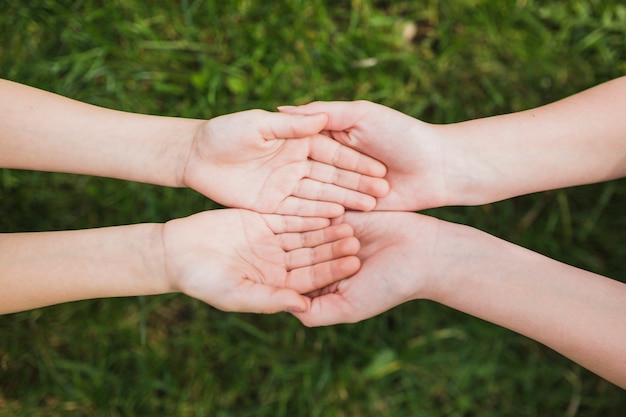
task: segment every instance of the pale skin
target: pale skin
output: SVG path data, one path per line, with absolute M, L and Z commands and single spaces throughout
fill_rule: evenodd
M 626 77 L 621 77 L 557 102 L 525 111 L 446 125 L 438 125 L 427 123 L 381 105 L 365 101 L 353 102 L 316 102 L 297 107 L 285 106 L 280 109 L 291 114 L 313 114 L 323 112 L 330 117 L 325 127 L 330 135 L 338 141 L 375 158 L 386 165 L 390 190 L 386 196 L 378 200 L 377 210 L 404 210 L 411 211 L 443 206 L 484 204 L 534 192 L 604 181 L 626 176 L 626 118 L 623 114 L 626 103 Z
M 317 102 L 302 106 L 280 108 L 284 112 L 303 114 L 325 112 L 329 117 L 325 132 L 342 143 L 368 154 L 386 164 L 390 191 L 375 207 L 382 213 L 346 213 L 343 220 L 352 226 L 362 245 L 360 255 L 363 267 L 355 276 L 311 294 L 314 298 L 309 312 L 296 315 L 309 326 L 363 320 L 409 300 L 423 298 L 433 300 L 516 331 L 543 343 L 618 385 L 626 388 L 626 343 L 626 284 L 566 265 L 470 228 L 441 221 L 412 213 L 393 213 L 388 211 L 409 211 L 442 206 L 483 204 L 533 192 L 604 181 L 626 176 L 626 118 L 622 115 L 626 104 L 626 77 L 622 77 L 554 103 L 526 111 L 447 125 L 429 124 L 380 105 L 367 102 Z
M 330 226 L 328 219 L 262 214 L 241 209 L 226 209 L 200 213 L 163 224 L 143 224 L 73 231 L 0 234 L 0 315 L 71 301 L 96 298 L 147 295 L 181 292 L 225 311 L 267 313 L 307 311 L 311 300 L 302 294 L 349 276 L 358 270 L 360 263 L 355 255 L 360 247 L 349 225 Z
M 353 276 L 312 294 L 311 308 L 307 312 L 295 314 L 307 327 L 357 322 L 374 316 L 410 300 L 429 299 L 510 329 L 543 343 L 617 385 L 626 388 L 626 343 L 626 284 L 564 264 L 467 226 L 450 223 L 416 213 L 386 212 L 356 213 L 345 213 L 341 221 L 352 226 L 361 244 L 361 269 Z
M 309 299 L 298 294 L 343 278 L 358 270 L 358 243 L 351 236 L 351 227 L 330 227 L 328 218 L 343 214 L 345 207 L 368 211 L 388 189 L 383 164 L 318 133 L 326 122 L 326 115 L 290 115 L 254 110 L 218 117 L 208 121 L 136 114 L 101 108 L 6 80 L 0 80 L 0 167 L 95 175 L 176 187 L 190 187 L 220 203 L 245 210 L 205 213 L 160 225 L 148 224 L 80 231 L 0 235 L 0 314 L 82 299 L 182 291 L 224 310 L 267 312 L 305 310 Z
M 190 187 L 223 205 L 266 213 L 323 217 L 335 217 L 343 213 L 345 207 L 358 210 L 370 210 L 376 205 L 376 198 L 386 194 L 388 186 L 384 178 L 385 166 L 377 161 L 318 133 L 326 123 L 326 115 L 290 115 L 253 110 L 217 117 L 209 121 L 137 114 L 101 108 L 6 80 L 0 81 L 0 167 L 95 175 L 176 187 Z

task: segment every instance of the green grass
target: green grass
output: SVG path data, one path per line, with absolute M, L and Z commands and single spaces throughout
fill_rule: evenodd
M 444 123 L 524 109 L 552 101 L 626 73 L 626 8 L 621 1 L 438 1 L 308 0 L 275 2 L 247 1 L 24 1 L 4 1 L 0 15 L 0 76 L 102 106 L 144 113 L 203 118 L 250 108 L 274 109 L 277 105 L 322 100 L 369 99 L 431 122 Z M 79 302 L 0 317 L 0 416 L 557 416 L 622 416 L 626 405 L 626 393 L 534 341 L 428 301 L 409 303 L 363 323 L 308 330 L 288 315 L 262 316 L 224 313 L 181 295 Z M 482 207 L 437 209 L 429 213 L 454 221 L 470 224 L 555 258 L 615 278 L 624 279 L 626 252 L 626 183 L 616 182 L 532 195 Z M 99 178 L 2 170 L 0 176 L 0 232 L 58 230 L 166 220 L 217 206 L 196 193 Z M 401 35 L 411 28 L 417 32 L 410 40 Z

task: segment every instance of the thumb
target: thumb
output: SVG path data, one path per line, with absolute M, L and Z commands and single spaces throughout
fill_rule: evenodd
M 310 299 L 289 288 L 279 288 L 261 284 L 255 283 L 246 289 L 245 293 L 239 303 L 236 303 L 227 310 L 242 312 L 247 312 L 269 314 L 288 311 L 289 312 L 302 313 L 308 311 L 310 307 Z
M 342 323 L 351 323 L 359 321 L 353 318 L 349 311 L 345 307 L 345 302 L 339 294 L 330 293 L 316 297 L 311 300 L 311 304 L 308 311 L 302 312 L 293 312 L 292 314 L 305 326 L 310 327 L 327 326 Z
M 328 121 L 328 117 L 325 113 L 307 114 L 297 114 L 275 113 L 270 113 L 269 117 L 265 118 L 264 130 L 263 134 L 265 138 L 272 139 L 278 139 L 301 138 L 314 135 L 318 133 L 324 129 Z
M 360 101 L 353 102 L 339 101 L 318 101 L 309 103 L 305 105 L 297 106 L 279 106 L 278 109 L 281 113 L 296 114 L 309 114 L 324 113 L 328 115 L 328 120 L 324 130 L 339 131 L 347 130 L 354 127 L 367 111 L 371 103 Z

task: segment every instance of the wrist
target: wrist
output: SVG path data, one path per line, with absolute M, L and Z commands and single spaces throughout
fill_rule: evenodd
M 176 175 L 177 181 L 177 186 L 191 188 L 204 194 L 207 195 L 207 191 L 203 190 L 199 183 L 206 183 L 206 178 L 198 179 L 199 166 L 203 170 L 212 171 L 207 167 L 211 162 L 205 158 L 202 158 L 203 155 L 210 155 L 214 153 L 210 148 L 209 142 L 212 135 L 210 131 L 211 124 L 211 120 L 198 120 L 190 134 L 186 135 L 183 141 L 181 141 L 177 156 L 177 171 Z
M 160 175 L 161 177 L 149 182 L 159 185 L 178 187 L 188 187 L 185 177 L 188 163 L 194 150 L 197 135 L 205 122 L 201 120 L 177 118 L 167 118 L 164 125 L 159 129 L 159 133 L 157 133 L 161 140 L 155 140 L 152 150 L 152 166 L 148 165 L 150 172 L 145 173 L 148 175 Z
M 463 206 L 484 204 L 490 200 L 483 195 L 486 182 L 481 174 L 484 168 L 478 163 L 480 159 L 476 143 L 473 139 L 470 122 L 461 122 L 444 125 L 431 125 L 432 135 L 439 147 L 440 163 L 438 168 L 441 175 L 441 206 Z
M 446 299 L 448 294 L 455 291 L 455 287 L 463 277 L 468 262 L 476 258 L 480 254 L 480 250 L 475 247 L 481 243 L 476 240 L 483 233 L 468 226 L 447 222 L 434 217 L 416 213 L 395 213 L 387 214 L 394 217 L 394 223 L 401 225 L 399 229 L 392 232 L 396 235 L 394 246 L 396 248 L 394 257 L 405 259 L 411 266 L 403 266 L 393 274 L 399 278 L 396 284 L 395 289 L 403 301 L 423 299 L 439 302 Z
M 458 164 L 463 162 L 463 158 L 458 158 L 454 145 L 450 145 L 450 138 L 446 134 L 445 125 L 431 124 L 418 120 L 413 130 L 415 140 L 431 144 L 427 147 L 422 146 L 417 151 L 416 160 L 423 160 L 429 164 L 422 169 L 428 171 L 428 175 L 432 176 L 429 182 L 434 185 L 430 187 L 432 195 L 428 197 L 428 203 L 426 207 L 418 201 L 417 208 L 425 208 L 443 207 L 455 204 L 455 199 L 457 196 L 455 188 L 456 183 L 455 180 Z M 425 191 L 417 189 L 415 195 L 419 197 L 424 195 Z M 423 138 L 429 138 L 431 139 L 427 142 Z
M 175 289 L 168 275 L 166 266 L 164 238 L 164 224 L 146 224 L 142 226 L 145 228 L 145 242 L 141 256 L 144 267 L 144 276 L 149 280 L 152 294 L 164 294 L 174 292 Z
M 94 298 L 135 296 L 159 294 L 171 291 L 163 273 L 160 226 L 152 224 L 131 225 L 59 232 L 20 233 L 5 235 L 0 243 L 0 277 L 4 292 L 0 297 L 0 313 L 14 312 L 61 303 Z
M 407 135 L 412 145 L 404 148 L 401 157 L 405 159 L 399 162 L 401 173 L 405 166 L 411 167 L 410 176 L 407 180 L 412 186 L 411 192 L 412 200 L 408 208 L 413 211 L 431 208 L 455 205 L 466 205 L 466 201 L 473 198 L 472 194 L 475 190 L 476 180 L 472 177 L 473 173 L 470 168 L 470 157 L 463 130 L 458 130 L 452 125 L 443 125 L 433 124 L 414 119 Z
M 431 258 L 433 263 L 430 269 L 432 272 L 421 291 L 418 298 L 428 299 L 446 305 L 455 304 L 450 301 L 458 297 L 463 297 L 464 290 L 470 277 L 483 277 L 491 259 L 505 256 L 497 245 L 499 239 L 469 226 L 444 221 L 437 219 L 438 223 L 434 246 Z

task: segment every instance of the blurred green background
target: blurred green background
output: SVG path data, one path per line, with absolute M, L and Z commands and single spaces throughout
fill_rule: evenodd
M 2 1 L 0 15 L 0 76 L 94 104 L 133 112 L 204 118 L 251 108 L 275 109 L 277 105 L 323 100 L 370 99 L 430 122 L 445 123 L 525 109 L 544 104 L 626 73 L 626 5 L 621 1 L 460 0 L 456 1 L 196 1 Z M 534 341 L 431 302 L 411 302 L 363 323 L 308 330 L 288 315 L 264 316 L 225 313 L 181 295 L 78 302 L 0 317 L 0 416 L 624 416 L 626 393 Z M 626 278 L 626 183 L 614 182 L 536 194 L 481 207 L 430 209 L 429 214 L 471 225 L 563 261 L 618 279 Z M 107 179 L 0 169 L 0 232 L 58 230 L 166 220 L 217 206 L 194 192 Z

